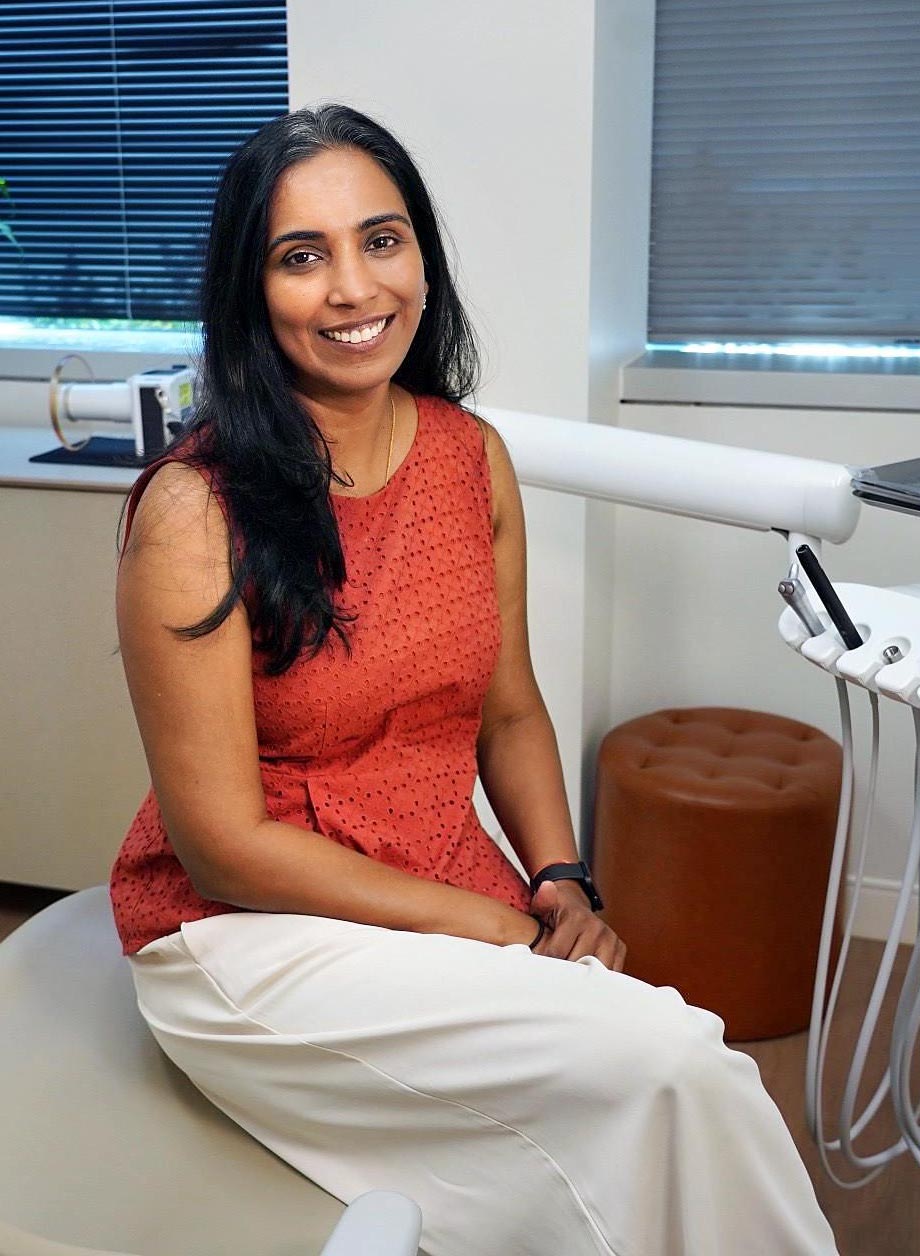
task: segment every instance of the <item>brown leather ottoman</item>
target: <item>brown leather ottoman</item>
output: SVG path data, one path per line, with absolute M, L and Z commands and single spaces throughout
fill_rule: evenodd
M 602 916 L 628 945 L 626 972 L 649 983 L 675 986 L 690 1003 L 713 1010 L 725 1020 L 727 1039 L 742 1040 L 784 1035 L 807 1027 L 835 825 L 841 773 L 841 747 L 817 729 L 784 717 L 739 709 L 701 708 L 661 711 L 629 721 L 607 733 L 599 753 L 592 871 L 606 906 Z

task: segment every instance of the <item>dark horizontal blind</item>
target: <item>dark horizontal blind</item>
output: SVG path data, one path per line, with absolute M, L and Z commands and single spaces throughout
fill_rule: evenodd
M 22 252 L 0 239 L 0 315 L 182 321 L 194 317 L 201 242 L 218 173 L 230 152 L 260 124 L 288 109 L 285 4 L 243 0 L 179 3 L 132 0 L 54 0 L 48 3 L 0 4 L 0 176 L 7 179 L 15 210 L 9 220 Z M 0 220 L 8 217 L 7 203 L 0 199 Z
M 920 0 L 657 0 L 649 325 L 651 341 L 836 339 L 885 342 L 920 338 Z

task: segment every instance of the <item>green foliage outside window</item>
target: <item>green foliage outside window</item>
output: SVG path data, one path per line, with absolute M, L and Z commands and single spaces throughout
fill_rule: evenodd
M 0 218 L 0 236 L 4 237 L 18 249 L 22 251 L 13 231 L 8 221 Z M 12 208 L 12 198 L 8 187 L 8 183 L 6 179 L 0 177 L 0 198 L 9 203 L 9 207 Z

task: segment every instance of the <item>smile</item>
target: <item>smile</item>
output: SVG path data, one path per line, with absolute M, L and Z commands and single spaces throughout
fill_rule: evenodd
M 383 333 L 392 320 L 392 315 L 373 321 L 360 324 L 346 330 L 324 330 L 320 332 L 322 336 L 338 343 L 355 345 L 364 344 L 374 341 Z

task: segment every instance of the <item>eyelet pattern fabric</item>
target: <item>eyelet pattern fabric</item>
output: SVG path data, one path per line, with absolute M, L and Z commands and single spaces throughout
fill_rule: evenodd
M 418 397 L 418 431 L 412 448 L 383 489 L 368 497 L 332 496 L 349 574 L 340 601 L 357 616 L 350 628 L 351 654 L 332 635 L 317 659 L 302 658 L 282 677 L 265 676 L 259 655 L 254 655 L 253 684 L 262 781 L 270 817 L 319 832 L 330 839 L 409 873 L 487 894 L 527 911 L 530 889 L 478 821 L 472 802 L 482 705 L 499 652 L 501 636 L 492 547 L 491 490 L 488 463 L 479 426 L 465 410 L 437 398 Z M 112 871 L 111 893 L 116 923 L 126 954 L 178 929 L 180 923 L 241 909 L 199 897 L 172 849 L 153 790 L 145 798 L 125 838 Z M 129 501 L 127 525 L 152 474 L 155 466 L 140 476 Z

